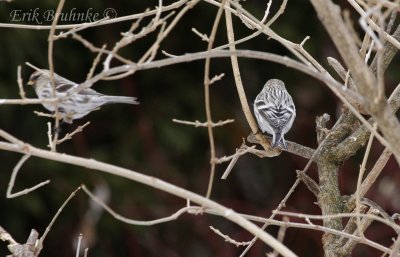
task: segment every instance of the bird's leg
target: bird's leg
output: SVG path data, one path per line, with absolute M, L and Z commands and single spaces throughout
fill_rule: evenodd
M 53 134 L 57 134 L 60 135 L 62 131 L 62 125 L 66 124 L 65 123 L 64 120 L 61 120 L 58 124 L 58 126 L 56 122 L 53 130 Z
M 52 114 L 53 115 L 55 119 L 59 120 L 61 119 L 61 122 L 58 122 L 55 120 L 55 123 L 53 127 L 53 134 L 58 136 L 61 132 L 62 131 L 61 126 L 61 125 L 63 122 L 63 121 L 60 116 L 60 113 L 64 111 L 63 110 L 62 108 L 58 108 L 58 110 L 57 111 L 53 111 Z
M 63 126 L 64 128 L 68 122 L 66 121 L 65 120 L 65 116 L 64 118 L 58 117 L 59 118 L 59 122 L 55 122 L 54 130 L 53 133 L 59 135 L 60 135 L 63 130 Z

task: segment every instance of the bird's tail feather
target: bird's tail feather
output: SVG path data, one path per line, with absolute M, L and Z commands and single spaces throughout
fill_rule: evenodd
M 273 133 L 272 143 L 271 147 L 274 148 L 278 146 L 281 136 L 281 134 L 275 133 L 274 135 Z
M 139 102 L 135 100 L 138 98 L 134 97 L 118 96 L 104 96 L 104 97 L 108 104 L 109 103 L 117 103 L 134 104 L 139 104 Z
M 288 150 L 287 145 L 284 138 L 282 136 L 280 143 L 279 144 L 282 148 L 287 150 L 287 148 Z
M 278 146 L 282 147 L 283 149 L 287 149 L 287 146 L 285 141 L 282 135 L 283 134 L 275 134 L 273 137 L 273 138 L 271 147 L 274 148 Z

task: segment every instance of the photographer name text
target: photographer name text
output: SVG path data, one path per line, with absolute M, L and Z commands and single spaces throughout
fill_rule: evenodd
M 107 18 L 114 18 L 118 16 L 114 8 L 109 8 L 105 9 L 102 13 L 94 11 L 93 8 L 90 8 L 85 11 L 79 11 L 75 8 L 73 8 L 68 12 L 61 12 L 58 19 L 60 22 L 77 23 L 95 22 L 102 19 Z M 56 16 L 56 12 L 53 10 L 42 10 L 39 8 L 32 9 L 26 10 L 21 10 L 17 9 L 10 12 L 10 17 L 12 22 L 26 22 L 38 24 L 48 23 L 53 21 Z

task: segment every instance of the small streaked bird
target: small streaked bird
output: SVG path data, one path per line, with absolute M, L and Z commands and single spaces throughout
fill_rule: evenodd
M 49 111 L 54 112 L 56 107 L 64 122 L 68 123 L 72 123 L 73 120 L 82 118 L 91 112 L 106 104 L 114 103 L 139 104 L 135 97 L 115 96 L 104 95 L 92 89 L 87 88 L 77 91 L 75 90 L 79 85 L 54 73 L 55 93 L 55 97 L 60 98 L 59 103 L 42 102 L 43 106 Z M 52 88 L 50 77 L 50 70 L 41 69 L 43 70 L 33 72 L 31 75 L 27 84 L 33 86 L 39 99 L 49 99 L 54 98 Z
M 277 79 L 269 79 L 266 83 L 261 91 L 257 96 L 254 103 L 254 111 L 259 127 L 262 131 L 272 135 L 272 148 L 279 146 L 285 149 L 288 149 L 284 137 L 284 135 L 290 130 L 296 115 L 296 110 L 292 98 L 287 91 L 283 82 Z

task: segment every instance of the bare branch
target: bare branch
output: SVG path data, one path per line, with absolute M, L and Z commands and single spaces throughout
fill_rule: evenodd
M 286 232 L 287 228 L 287 227 L 288 226 L 281 226 L 279 229 L 277 239 L 279 240 L 277 241 L 283 242 Z M 277 257 L 278 255 L 279 254 L 275 251 L 270 254 L 267 254 L 267 257 Z M 283 217 L 282 221 L 286 223 L 290 222 L 289 221 L 289 218 L 287 217 Z
M 172 121 L 178 123 L 186 125 L 191 125 L 197 127 L 207 127 L 209 122 L 205 122 L 203 123 L 197 120 L 194 122 L 182 120 L 174 119 L 172 119 Z M 219 121 L 215 123 L 216 122 L 211 122 L 211 125 L 212 127 L 223 126 L 230 123 L 232 123 L 236 120 L 230 119 L 228 119 L 224 121 Z
M 27 154 L 25 155 L 24 155 L 16 165 L 13 170 L 7 189 L 6 196 L 8 198 L 13 198 L 18 197 L 22 195 L 27 194 L 35 190 L 40 187 L 44 186 L 50 182 L 50 180 L 47 180 L 40 183 L 30 188 L 25 189 L 15 193 L 12 193 L 12 190 L 15 184 L 15 181 L 18 173 L 22 166 L 30 157 L 31 156 Z
M 219 230 L 213 227 L 214 226 L 209 226 L 210 229 L 215 233 L 221 237 L 227 242 L 236 246 L 237 247 L 241 246 L 245 246 L 249 244 L 249 242 L 239 242 L 229 237 L 229 236 L 224 234 Z
M 21 146 L 18 145 L 19 140 L 11 143 L 0 142 L 0 149 L 13 152 L 28 153 L 33 156 L 70 164 L 104 172 L 129 179 L 156 188 L 185 199 L 189 199 L 194 202 L 203 206 L 224 214 L 224 217 L 243 227 L 258 238 L 278 251 L 282 256 L 294 257 L 296 255 L 281 243 L 254 224 L 250 222 L 234 211 L 223 206 L 209 199 L 169 183 L 153 177 L 138 173 L 134 171 L 97 161 L 93 159 L 89 159 L 50 151 L 37 148 L 25 144 Z M 0 137 L 7 133 L 0 129 Z
M 387 163 L 392 154 L 388 149 L 385 149 L 380 156 L 376 162 L 374 166 L 368 174 L 362 183 L 360 189 L 358 190 L 357 191 L 360 196 L 360 198 L 364 196 L 374 183 L 381 172 Z M 352 210 L 355 206 L 356 195 L 355 197 L 354 193 L 347 202 L 346 205 L 348 211 Z
M 314 154 L 315 150 L 310 148 L 291 141 L 285 140 L 288 147 L 288 148 L 284 150 L 288 152 L 302 157 L 307 159 L 311 159 L 312 155 Z M 247 138 L 247 141 L 251 143 L 257 144 L 261 144 L 254 134 L 250 134 Z M 270 141 L 271 137 L 264 135 L 260 136 L 266 141 Z M 269 156 L 271 157 L 267 151 L 265 156 Z
M 19 65 L 17 69 L 17 81 L 19 88 L 19 93 L 21 97 L 21 99 L 26 99 L 26 95 L 23 87 L 23 81 L 21 77 L 21 66 Z
M 58 210 L 47 227 L 46 228 L 41 238 L 39 239 L 38 246 L 39 249 L 42 249 L 44 240 L 45 240 L 47 235 L 58 217 L 62 211 L 68 203 L 76 194 L 81 188 L 82 187 L 79 187 L 75 190 L 74 190 L 64 202 Z
M 209 38 L 206 34 L 200 33 L 197 29 L 193 28 L 192 27 L 192 32 L 193 32 L 200 37 L 203 41 L 208 42 L 209 42 Z
M 225 157 L 219 158 L 215 161 L 218 163 L 220 163 L 225 162 L 230 160 L 230 162 L 228 166 L 221 177 L 221 179 L 226 179 L 230 173 L 240 156 L 241 156 L 255 149 L 255 146 L 249 147 L 248 147 L 243 143 L 239 149 L 236 149 L 236 153 L 235 154 L 228 157 L 223 156 Z
M 215 164 L 216 156 L 215 149 L 214 134 L 212 124 L 212 119 L 210 97 L 210 80 L 209 76 L 210 70 L 210 61 L 211 63 L 210 57 L 206 57 L 205 61 L 204 76 L 204 89 L 205 105 L 205 109 L 207 120 L 207 128 L 209 140 L 211 156 L 210 159 L 210 166 L 211 164 L 209 180 L 206 195 L 208 199 L 211 195 L 215 174 L 215 170 L 216 162 Z M 208 54 L 212 49 L 219 24 L 223 13 L 223 8 L 227 0 L 222 0 L 221 5 L 216 15 L 213 25 L 209 38 L 207 49 Z
M 356 213 L 360 215 L 360 208 L 361 202 L 360 204 L 361 198 L 360 192 L 361 186 L 361 181 L 362 181 L 365 170 L 366 163 L 371 149 L 372 142 L 374 137 L 372 133 L 371 133 L 367 146 L 362 163 L 360 169 L 357 182 L 357 186 L 355 194 L 356 196 Z M 362 227 L 361 220 L 360 216 L 357 216 L 357 225 L 360 235 L 363 236 L 362 231 L 363 233 Z M 377 125 L 378 124 L 374 124 L 374 128 L 376 129 Z
M 84 128 L 90 124 L 90 122 L 87 122 L 83 125 L 81 125 L 76 128 L 73 132 L 69 133 L 66 134 L 63 138 L 58 140 L 58 141 L 55 143 L 60 144 L 68 140 L 72 139 L 72 135 L 73 136 L 78 133 L 83 131 Z

